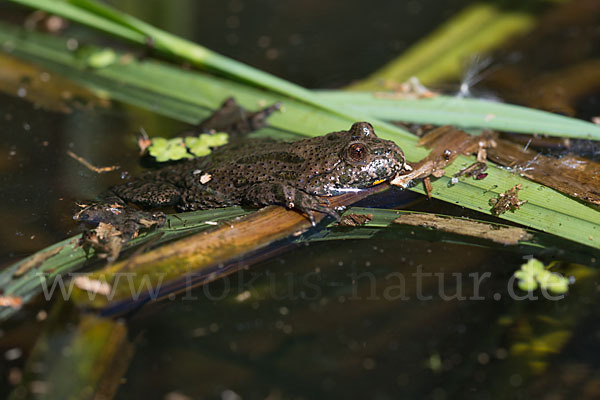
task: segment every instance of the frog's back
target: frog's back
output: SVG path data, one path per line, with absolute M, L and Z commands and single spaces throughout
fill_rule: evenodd
M 211 175 L 211 180 L 207 184 L 210 189 L 228 194 L 224 197 L 229 197 L 236 201 L 240 199 L 250 186 L 260 183 L 269 182 L 295 183 L 303 178 L 305 172 L 306 157 L 298 149 L 295 143 L 282 142 L 266 139 L 253 139 L 229 145 L 216 149 L 211 155 L 207 157 L 205 169 L 207 173 Z
M 293 142 L 282 142 L 269 139 L 252 139 L 230 144 L 216 149 L 206 160 L 205 171 L 211 175 L 211 181 L 206 185 L 209 189 L 225 194 L 220 197 L 229 197 L 234 202 L 242 198 L 250 186 L 262 183 L 278 183 L 293 186 L 299 188 L 305 188 L 311 178 L 324 172 L 332 170 L 339 162 L 340 158 L 339 151 L 349 139 L 348 131 L 341 131 Z

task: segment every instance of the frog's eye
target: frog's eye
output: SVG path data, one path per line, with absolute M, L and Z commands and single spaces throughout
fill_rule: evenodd
M 367 147 L 360 143 L 354 143 L 349 146 L 347 152 L 348 156 L 352 161 L 359 162 L 364 160 L 367 156 Z

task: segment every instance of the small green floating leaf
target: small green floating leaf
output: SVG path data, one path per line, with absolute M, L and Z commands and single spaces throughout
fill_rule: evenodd
M 202 134 L 197 137 L 186 137 L 184 140 L 185 145 L 192 154 L 199 157 L 207 155 L 211 153 L 211 147 L 216 147 L 224 145 L 228 142 L 228 133 L 217 133 L 215 134 Z
M 189 154 L 183 142 L 182 138 L 167 139 L 161 138 L 152 138 L 152 144 L 148 147 L 149 154 L 155 158 L 157 162 L 175 161 L 187 158 L 193 158 L 193 155 Z
M 168 140 L 164 138 L 158 137 L 152 139 L 152 142 L 148 149 L 151 155 L 155 155 L 153 153 L 165 151 L 168 145 Z
M 547 289 L 552 292 L 556 294 L 563 294 L 567 292 L 569 284 L 569 279 L 560 275 L 556 273 L 553 273 L 545 269 L 542 274 L 538 275 L 537 279 L 538 279 L 541 288 Z
M 177 145 L 179 146 L 172 146 L 169 151 L 168 153 L 170 160 L 176 161 L 181 159 L 188 158 L 194 158 L 187 152 L 187 148 L 181 145 Z
M 514 275 L 518 280 L 518 286 L 521 290 L 530 291 L 537 289 L 539 287 L 544 290 L 548 290 L 553 293 L 558 294 L 563 294 L 568 291 L 569 279 L 557 273 L 550 272 L 544 265 L 542 262 L 534 258 L 532 258 L 526 263 L 522 265 L 520 270 L 516 271 Z
M 152 143 L 148 148 L 149 154 L 155 158 L 157 162 L 175 161 L 187 158 L 201 157 L 210 154 L 212 148 L 224 145 L 228 142 L 228 133 L 217 133 L 215 134 L 202 134 L 197 137 L 191 137 L 167 139 L 158 137 L 152 139 Z

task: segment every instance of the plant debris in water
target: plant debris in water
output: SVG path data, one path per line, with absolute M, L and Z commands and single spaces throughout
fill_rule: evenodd
M 364 225 L 373 219 L 373 214 L 360 214 L 352 213 L 343 216 L 339 222 L 339 226 L 355 227 Z
M 432 197 L 433 186 L 432 186 L 430 177 L 425 177 L 423 180 L 426 192 L 428 199 L 431 199 Z
M 74 281 L 75 286 L 82 290 L 96 294 L 100 294 L 106 296 L 110 294 L 112 287 L 109 283 L 98 280 L 92 279 L 86 276 L 79 276 L 74 278 L 73 283 Z
M 414 180 L 431 176 L 438 178 L 444 175 L 444 168 L 449 165 L 460 155 L 469 155 L 475 153 L 481 153 L 481 149 L 494 144 L 493 138 L 473 136 L 459 129 L 449 126 L 443 126 L 427 133 L 424 137 L 420 139 L 419 144 L 431 149 L 430 154 L 422 160 L 412 164 L 408 174 L 399 175 L 390 182 L 393 185 L 405 188 Z
M 413 76 L 403 83 L 399 83 L 391 81 L 386 81 L 384 85 L 385 89 L 392 90 L 394 92 L 379 92 L 375 93 L 375 97 L 386 98 L 400 99 L 431 98 L 435 97 L 439 94 L 431 90 L 422 84 L 416 76 Z
M 472 237 L 481 238 L 505 245 L 516 245 L 521 241 L 531 240 L 532 235 L 524 229 L 516 227 L 508 227 L 500 226 L 457 218 L 446 217 L 430 214 L 413 213 L 400 216 L 393 221 L 394 223 L 431 228 L 442 231 L 449 232 Z
M 117 165 L 104 167 L 99 167 L 95 166 L 85 159 L 84 158 L 77 155 L 71 151 L 67 151 L 67 154 L 74 159 L 79 162 L 83 165 L 90 170 L 99 174 L 101 174 L 107 172 L 111 172 L 119 169 L 121 167 Z
M 4 307 L 19 308 L 21 307 L 23 303 L 23 299 L 21 297 L 15 296 L 0 296 L 0 307 Z
M 471 177 L 477 180 L 484 179 L 488 174 L 484 172 L 487 170 L 487 163 L 480 161 L 476 161 L 476 162 L 462 169 L 454 175 L 451 181 L 451 184 L 455 184 L 458 183 L 458 178 L 462 176 Z
M 37 253 L 29 260 L 20 265 L 18 269 L 14 272 L 13 276 L 17 277 L 21 276 L 30 270 L 39 266 L 43 264 L 45 261 L 59 253 L 63 248 L 61 245 L 52 249 L 42 252 Z
M 600 205 L 600 163 L 581 157 L 570 155 L 559 158 L 545 156 L 529 149 L 525 146 L 511 142 L 507 140 L 499 139 L 497 147 L 488 151 L 489 158 L 493 161 L 513 169 L 518 174 L 534 181 L 553 188 L 561 192 L 590 203 Z
M 525 204 L 528 200 L 519 200 L 518 195 L 519 190 L 523 187 L 519 184 L 513 187 L 505 192 L 498 194 L 497 198 L 490 198 L 489 203 L 492 207 L 491 213 L 495 215 L 499 215 L 507 211 L 514 211 L 520 208 L 521 205 Z
M 463 169 L 453 176 L 450 184 L 457 184 L 460 176 L 470 176 L 476 179 L 484 179 L 487 175 L 487 158 L 501 165 L 511 168 L 520 175 L 569 195 L 590 203 L 600 205 L 600 163 L 576 156 L 566 156 L 559 159 L 543 155 L 524 146 L 498 137 L 497 133 L 490 131 L 483 132 L 481 136 L 473 136 L 461 130 L 447 126 L 431 130 L 418 143 L 431 149 L 431 154 L 420 162 L 412 164 L 415 170 L 391 182 L 393 184 L 405 187 L 411 179 L 423 178 L 430 175 L 437 177 L 443 175 L 443 168 L 448 165 L 460 154 L 468 155 L 477 153 L 477 162 Z M 518 209 L 521 204 L 515 201 L 511 210 Z M 508 209 L 497 208 L 498 215 Z

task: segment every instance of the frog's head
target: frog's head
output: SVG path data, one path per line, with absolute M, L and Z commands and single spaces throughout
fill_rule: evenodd
M 310 187 L 319 194 L 336 195 L 345 192 L 367 188 L 391 179 L 405 168 L 405 158 L 401 149 L 392 141 L 381 139 L 377 137 L 371 124 L 366 122 L 358 122 L 353 124 L 349 131 L 337 132 L 327 135 L 326 138 L 336 143 L 334 147 L 337 152 L 336 163 L 322 170 L 320 174 L 311 178 Z

